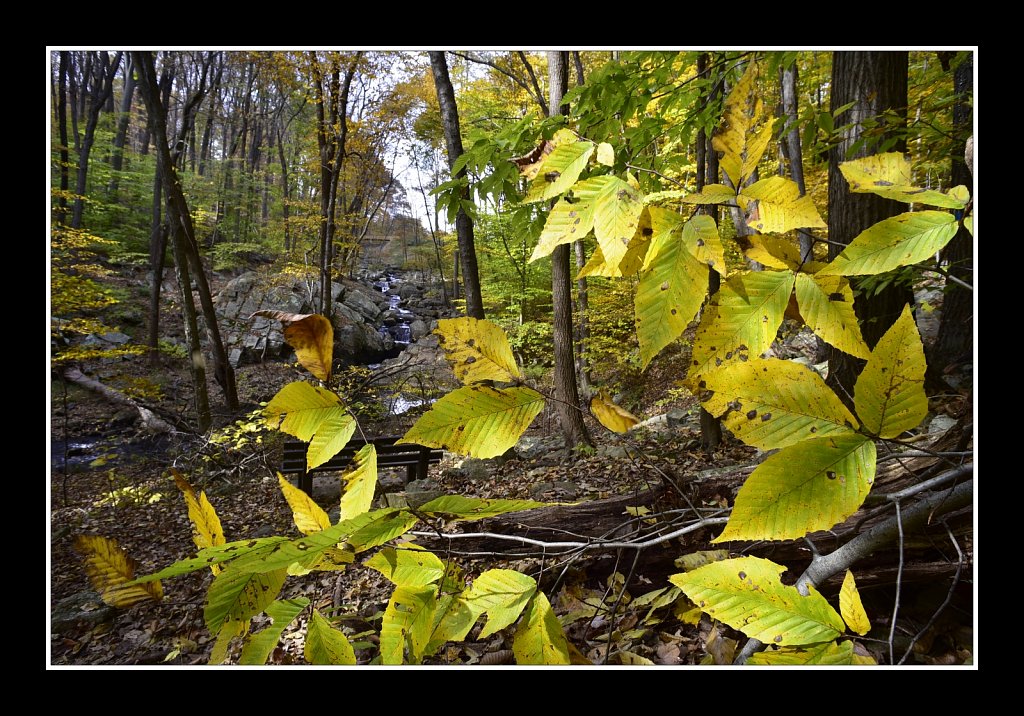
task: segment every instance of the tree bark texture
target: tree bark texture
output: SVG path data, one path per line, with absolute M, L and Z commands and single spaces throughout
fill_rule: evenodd
M 458 110 L 444 52 L 431 51 L 429 55 L 440 109 L 446 142 L 450 170 L 463 153 Z M 471 217 L 460 207 L 456 219 L 456 230 L 461 263 L 467 316 L 481 320 L 485 317 L 483 305 L 475 247 L 474 229 Z M 452 172 L 452 179 L 460 179 L 466 176 L 465 167 L 457 172 Z M 462 200 L 469 200 L 468 186 L 462 190 Z
M 938 334 L 929 356 L 929 372 L 935 378 L 940 378 L 947 367 L 972 359 L 973 343 L 973 292 L 950 280 L 946 285 Z M 973 92 L 973 53 L 954 70 L 954 90 L 958 100 L 953 109 L 953 125 L 956 138 L 953 149 L 951 175 L 953 186 L 964 185 L 973 191 L 972 169 L 964 160 L 966 142 L 973 129 L 973 117 L 971 103 Z M 961 226 L 957 233 L 943 251 L 942 258 L 947 263 L 950 274 L 973 286 L 973 237 Z
M 59 54 L 58 85 L 58 124 L 60 140 L 59 158 L 60 186 L 61 194 L 58 201 L 57 223 L 63 224 L 66 220 L 67 208 L 67 193 L 69 189 L 69 161 L 67 119 L 68 91 L 67 87 L 68 75 L 70 71 L 69 52 L 62 50 Z
M 798 185 L 801 196 L 805 195 L 806 191 L 802 162 L 801 145 L 798 124 L 798 105 L 797 90 L 798 72 L 795 59 L 789 66 L 780 69 L 780 80 L 782 100 L 782 118 L 788 130 L 779 138 L 787 160 L 791 179 Z M 798 229 L 798 235 L 801 257 L 804 262 L 813 258 L 813 236 L 805 229 Z
M 555 248 L 552 254 L 552 291 L 553 307 L 554 381 L 556 405 L 567 446 L 572 447 L 581 444 L 592 445 L 579 405 L 579 400 L 573 346 L 572 283 L 570 271 L 570 248 L 566 243 Z M 554 114 L 562 113 L 561 104 L 568 85 L 568 51 L 548 51 L 550 95 L 549 109 Z
M 113 61 L 109 61 L 104 51 L 103 56 L 105 60 L 102 64 L 97 58 L 96 64 L 101 64 L 100 68 L 93 71 L 92 85 L 89 92 L 90 102 L 85 129 L 79 152 L 76 182 L 76 198 L 74 203 L 71 228 L 82 228 L 84 205 L 84 197 L 87 191 L 87 176 L 89 159 L 95 139 L 95 132 L 101 111 L 112 92 L 113 77 L 120 62 L 122 52 L 117 52 Z M 86 93 L 82 92 L 83 101 Z M 96 53 L 98 57 L 102 53 Z
M 854 103 L 850 109 L 834 117 L 835 126 L 850 125 L 842 139 L 829 153 L 829 189 L 828 210 L 829 260 L 834 258 L 860 233 L 877 222 L 905 211 L 905 205 L 873 194 L 853 194 L 838 167 L 842 162 L 876 153 L 879 141 L 894 134 L 901 137 L 892 151 L 905 151 L 906 143 L 901 131 L 905 128 L 907 101 L 908 54 L 904 51 L 841 51 L 833 53 L 831 104 L 833 113 L 842 105 Z M 861 323 L 862 334 L 868 346 L 872 348 L 897 319 L 906 305 L 913 302 L 913 294 L 909 287 L 892 285 L 871 297 L 862 291 L 855 298 L 855 311 Z M 841 398 L 852 404 L 853 387 L 864 362 L 829 346 L 829 385 L 837 389 Z M 890 117 L 902 118 L 886 128 L 869 126 L 882 120 L 887 111 Z M 854 152 L 853 147 L 860 139 L 867 139 Z
M 134 67 L 130 60 L 126 59 L 124 74 L 123 94 L 114 138 L 112 146 L 111 165 L 113 172 L 108 188 L 108 193 L 112 196 L 116 196 L 119 183 L 119 172 L 123 169 L 124 148 L 131 116 L 131 111 L 135 88 L 135 78 Z

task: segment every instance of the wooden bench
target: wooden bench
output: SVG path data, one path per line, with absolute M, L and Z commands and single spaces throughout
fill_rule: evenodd
M 286 475 L 298 475 L 298 487 L 312 496 L 312 485 L 313 473 L 345 471 L 356 453 L 369 442 L 374 445 L 377 453 L 377 469 L 384 467 L 407 467 L 407 480 L 427 478 L 429 464 L 439 464 L 443 454 L 441 449 L 412 444 L 394 444 L 401 436 L 384 436 L 367 440 L 360 438 L 352 438 L 344 449 L 327 462 L 308 472 L 306 468 L 307 443 L 289 438 L 284 445 L 281 472 Z

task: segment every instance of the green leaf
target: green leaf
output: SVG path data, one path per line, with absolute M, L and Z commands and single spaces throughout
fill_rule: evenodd
M 796 296 L 800 312 L 807 326 L 825 342 L 855 357 L 866 359 L 870 356 L 870 350 L 863 339 L 853 304 L 853 293 L 847 278 L 836 276 L 809 275 L 798 272 L 796 276 Z
M 806 195 L 801 198 L 799 188 L 792 180 L 777 176 L 771 176 L 744 188 L 741 193 L 741 199 L 750 200 L 745 208 L 747 225 L 759 232 L 780 233 L 797 228 L 814 227 L 822 228 L 826 227 L 810 197 Z
M 521 387 L 502 389 L 474 385 L 460 388 L 439 399 L 413 426 L 398 443 L 408 443 L 448 449 L 459 454 L 482 458 L 494 457 L 513 447 L 526 429 L 543 408 L 544 397 L 532 389 Z
M 505 334 L 501 327 L 490 321 L 464 317 L 453 319 L 441 319 L 435 332 L 448 360 L 452 363 L 456 377 L 467 385 L 487 380 L 508 382 L 521 375 Z
M 311 441 L 307 453 L 307 467 L 312 469 L 328 461 L 345 447 L 355 430 L 356 424 L 354 419 L 346 410 L 339 397 L 329 390 L 298 381 L 284 386 L 274 397 L 262 412 L 269 426 L 279 429 L 304 441 Z
M 918 203 L 947 208 L 963 208 L 966 204 L 967 198 L 913 186 L 912 170 L 909 158 L 898 152 L 891 152 L 870 156 L 841 163 L 839 168 L 853 193 L 872 193 L 888 199 L 910 203 Z
M 222 664 L 225 659 L 232 640 L 236 637 L 243 636 L 248 633 L 250 625 L 249 620 L 239 622 L 225 621 L 221 628 L 217 633 L 215 641 L 213 645 L 208 663 L 212 665 Z
M 703 407 L 714 415 L 721 417 L 726 427 L 745 443 L 763 450 L 782 448 L 809 438 L 851 432 L 857 428 L 857 420 L 816 372 L 795 362 L 776 359 L 754 359 L 736 363 L 704 376 L 704 388 L 713 394 L 701 393 Z
M 756 665 L 790 666 L 801 665 L 827 665 L 834 666 L 851 665 L 857 663 L 854 657 L 852 641 L 836 642 L 830 642 L 812 645 L 805 648 L 796 647 L 779 649 L 771 649 L 754 654 L 747 660 L 747 664 Z
M 531 597 L 536 591 L 537 587 L 535 579 L 516 571 L 507 569 L 490 569 L 481 574 L 467 591 L 463 593 L 463 600 L 475 615 L 486 614 L 488 619 L 477 639 L 483 639 L 513 623 L 520 615 Z
M 421 513 L 433 516 L 441 516 L 448 520 L 463 521 L 474 521 L 488 518 L 507 513 L 550 506 L 551 503 L 539 502 L 525 500 L 485 499 L 471 498 L 458 495 L 446 495 L 434 499 L 420 507 Z
M 244 621 L 261 612 L 276 599 L 287 576 L 285 567 L 264 573 L 242 572 L 229 567 L 215 577 L 207 593 L 207 601 L 204 608 L 204 617 L 207 627 L 211 633 L 217 633 L 225 621 Z
M 266 608 L 266 615 L 271 618 L 272 624 L 266 627 L 259 632 L 251 635 L 246 641 L 239 658 L 239 663 L 245 665 L 261 665 L 266 663 L 267 659 L 277 644 L 283 631 L 309 603 L 309 598 L 297 598 L 286 600 L 276 600 Z
M 870 631 L 871 625 L 855 583 L 855 579 L 852 572 L 847 568 L 840 593 L 840 612 L 848 628 L 855 633 L 863 636 Z
M 775 338 L 793 289 L 794 275 L 787 271 L 740 272 L 729 278 L 710 302 L 697 329 L 693 350 L 689 380 L 694 381 L 729 361 L 756 357 L 768 349 Z
M 374 513 L 363 513 L 360 518 L 364 515 L 379 515 L 352 533 L 348 538 L 348 542 L 356 552 L 362 552 L 385 543 L 400 536 L 412 528 L 419 521 L 416 515 L 403 511 L 378 510 Z
M 275 551 L 278 545 L 289 542 L 288 538 L 279 536 L 241 540 L 211 547 L 200 550 L 196 557 L 178 561 L 158 572 L 135 579 L 131 584 L 139 584 L 161 579 L 177 576 L 199 570 L 250 555 L 267 555 Z
M 462 641 L 473 627 L 479 615 L 473 612 L 465 602 L 461 595 L 443 594 L 437 598 L 435 610 L 434 627 L 426 649 L 427 654 L 435 653 L 440 646 L 449 641 Z
M 779 577 L 787 569 L 768 560 L 756 557 L 742 557 L 710 564 L 692 571 L 671 576 L 668 580 L 676 585 L 703 611 L 713 618 L 765 643 L 783 646 L 809 644 L 833 640 L 843 632 L 844 625 L 839 615 L 812 586 L 809 596 L 802 596 L 795 587 L 783 585 Z
M 895 438 L 905 431 L 917 427 L 927 414 L 928 402 L 924 387 L 926 365 L 922 342 L 909 306 L 905 306 L 902 314 L 876 345 L 855 385 L 854 396 L 855 409 L 865 428 L 870 434 L 885 438 Z
M 352 467 L 341 477 L 342 487 L 342 495 L 340 505 L 340 520 L 348 520 L 368 511 L 371 507 L 377 483 L 377 456 L 375 447 L 371 442 L 361 447 L 354 457 Z
M 963 218 L 963 224 L 966 230 L 973 236 L 974 236 L 973 220 L 974 216 L 972 211 L 972 213 Z
M 291 484 L 282 474 L 277 474 L 282 492 L 293 513 L 293 520 L 298 530 L 306 535 L 318 532 L 331 526 L 330 520 L 327 514 L 307 493 Z
M 588 141 L 579 141 L 559 145 L 544 159 L 537 174 L 533 179 L 523 203 L 530 203 L 550 199 L 562 194 L 575 184 L 595 149 L 595 145 Z
M 378 571 L 386 578 L 398 586 L 421 587 L 434 583 L 444 575 L 445 566 L 437 556 L 421 548 L 415 549 L 407 546 L 400 549 L 388 547 L 379 551 L 364 564 Z
M 315 608 L 308 625 L 304 648 L 304 658 L 313 665 L 356 665 L 356 660 L 353 648 L 343 632 L 332 627 L 329 621 L 320 614 Z
M 570 665 L 569 647 L 561 626 L 545 595 L 538 591 L 529 602 L 523 620 L 517 628 L 513 641 L 513 651 L 518 665 Z
M 911 265 L 932 257 L 948 243 L 956 233 L 958 225 L 956 219 L 948 213 L 937 211 L 922 211 L 901 214 L 878 222 L 861 233 L 829 264 L 819 271 L 817 275 L 838 275 L 847 276 L 880 274 L 902 266 Z
M 753 471 L 737 494 L 731 517 L 723 533 L 711 542 L 738 540 L 776 540 L 795 539 L 815 531 L 828 529 L 841 522 L 858 510 L 871 488 L 874 479 L 876 450 L 873 441 L 863 436 L 851 433 L 812 438 L 789 446 L 770 456 Z
M 611 144 L 602 141 L 597 147 L 597 159 L 598 163 L 608 166 L 614 166 L 615 160 L 614 150 Z
M 692 193 L 682 197 L 682 202 L 693 204 L 719 204 L 733 202 L 736 198 L 736 191 L 732 188 L 723 184 L 708 184 L 698 193 Z
M 537 244 L 529 262 L 534 261 L 549 255 L 556 246 L 582 239 L 590 232 L 594 223 L 594 209 L 593 196 L 586 190 L 593 185 L 594 180 L 588 180 L 573 187 L 575 200 L 571 203 L 565 199 L 559 200 L 549 213 Z M 578 198 L 581 191 L 590 198 L 586 201 Z
M 380 651 L 382 664 L 396 665 L 404 663 L 406 645 L 409 647 L 410 663 L 419 663 L 423 656 L 432 631 L 436 588 L 432 586 L 420 587 L 399 586 L 394 591 L 386 609 L 382 622 L 380 637 Z
M 682 238 L 671 220 L 672 212 L 652 206 L 651 213 L 654 232 L 635 297 L 635 319 L 643 369 L 666 346 L 679 337 L 696 315 L 702 304 L 708 288 L 708 269 L 688 251 Z

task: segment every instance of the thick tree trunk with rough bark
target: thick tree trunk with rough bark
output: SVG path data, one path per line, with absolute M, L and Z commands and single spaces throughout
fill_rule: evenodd
M 973 292 L 952 281 L 947 281 L 938 334 L 929 356 L 929 376 L 940 380 L 946 367 L 972 359 L 973 339 Z M 964 185 L 973 190 L 972 168 L 964 162 L 966 139 L 972 132 L 973 118 L 971 102 L 973 94 L 973 53 L 954 70 L 954 89 L 958 100 L 953 109 L 953 124 L 957 137 L 952 154 L 952 186 Z M 950 274 L 968 284 L 973 286 L 973 238 L 962 226 L 943 251 L 942 258 L 947 262 Z
M 446 142 L 450 170 L 463 153 L 458 110 L 444 52 L 431 51 L 429 55 L 440 109 Z M 471 217 L 461 207 L 456 217 L 456 230 L 461 263 L 467 316 L 483 320 L 484 314 L 475 247 L 474 229 Z M 466 173 L 465 168 L 453 173 L 452 179 L 463 178 Z M 463 191 L 462 199 L 469 199 L 468 188 Z
M 567 446 L 572 447 L 582 444 L 593 445 L 580 410 L 573 346 L 572 281 L 570 271 L 570 248 L 566 243 L 556 247 L 552 254 L 552 293 L 553 303 L 554 381 L 556 405 Z M 562 112 L 561 104 L 568 85 L 568 51 L 548 51 L 550 94 L 549 108 L 553 115 Z
M 829 259 L 833 258 L 862 231 L 882 220 L 905 211 L 906 205 L 868 193 L 853 194 L 838 167 L 842 162 L 876 153 L 878 144 L 885 136 L 875 137 L 873 141 L 864 142 L 856 152 L 850 153 L 851 148 L 864 134 L 865 122 L 880 120 L 887 110 L 906 119 L 907 99 L 908 53 L 904 51 L 840 51 L 833 54 L 831 98 L 832 111 L 852 102 L 850 109 L 834 117 L 836 126 L 849 125 L 841 142 L 830 150 L 828 215 Z M 900 315 L 905 305 L 914 301 L 912 291 L 907 287 L 891 286 L 869 298 L 864 292 L 856 296 L 854 305 L 867 346 L 873 347 Z M 864 362 L 830 346 L 829 351 L 829 383 L 845 401 L 852 403 L 853 387 Z M 905 139 L 901 139 L 891 151 L 905 151 Z

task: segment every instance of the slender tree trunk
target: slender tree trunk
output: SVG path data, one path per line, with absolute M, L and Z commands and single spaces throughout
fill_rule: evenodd
M 719 174 L 718 155 L 712 146 L 712 142 L 705 129 L 701 128 L 698 134 L 698 155 L 697 188 L 699 193 L 707 183 L 717 183 Z M 720 445 L 722 438 L 721 420 L 701 407 L 699 415 L 702 448 L 709 453 L 714 451 Z M 709 296 L 713 297 L 720 290 L 720 278 L 719 273 L 709 267 Z M 698 76 L 709 77 L 709 57 L 707 53 L 702 53 L 697 60 Z M 707 94 L 705 104 L 714 100 L 720 92 L 717 83 Z M 712 215 L 717 226 L 719 220 L 717 207 L 710 205 L 702 209 Z
M 576 341 L 576 368 L 580 392 L 585 400 L 590 397 L 591 393 L 590 367 L 587 353 L 590 339 L 588 282 L 586 276 L 581 276 L 576 279 L 578 319 Z M 585 267 L 587 260 L 584 242 L 581 238 L 573 243 L 573 248 L 577 274 Z M 584 69 L 579 51 L 572 51 L 572 57 L 576 72 L 576 78 L 577 86 L 583 86 L 585 82 Z M 519 316 L 522 323 L 522 308 Z M 523 283 L 525 289 L 525 279 Z
M 973 292 L 952 281 L 947 281 L 938 334 L 929 356 L 929 375 L 933 380 L 940 379 L 946 367 L 972 359 L 973 335 Z M 954 90 L 958 100 L 953 109 L 953 125 L 957 140 L 953 146 L 951 177 L 953 186 L 964 185 L 973 190 L 972 170 L 963 159 L 967 137 L 971 134 L 973 123 L 971 101 L 973 93 L 973 53 L 954 70 Z M 949 274 L 973 286 L 973 242 L 970 234 L 962 226 L 944 250 L 942 257 L 948 264 Z
M 135 85 L 134 67 L 130 60 L 126 60 L 124 75 L 124 90 L 115 134 L 113 142 L 112 161 L 112 176 L 107 192 L 112 196 L 116 196 L 119 183 L 119 173 L 123 168 L 124 151 L 131 114 L 132 103 L 134 95 Z
M 440 108 L 448 152 L 449 168 L 453 169 L 456 162 L 463 152 L 457 104 L 455 100 L 454 91 L 450 78 L 444 52 L 429 52 L 434 80 Z M 482 299 L 474 240 L 474 230 L 471 217 L 460 207 L 456 219 L 456 230 L 462 267 L 466 301 L 466 312 L 469 317 L 480 319 L 485 317 Z M 457 172 L 452 172 L 452 179 L 460 179 L 466 176 L 465 167 Z M 462 200 L 469 200 L 468 186 L 462 190 Z
M 163 189 L 166 196 L 167 213 L 176 263 L 188 262 L 177 268 L 180 278 L 185 278 L 190 265 L 202 307 L 207 335 L 214 360 L 214 375 L 224 394 L 229 411 L 237 411 L 238 405 L 233 369 L 229 363 L 220 332 L 205 271 L 199 255 L 190 213 L 176 171 L 176 159 L 180 159 L 180 154 L 173 158 L 168 148 L 165 110 L 156 92 L 156 76 L 152 56 L 147 52 L 132 53 L 144 79 L 139 85 L 149 113 L 156 145 L 158 162 L 163 172 Z M 193 301 L 189 282 L 182 287 L 183 301 L 186 306 Z M 193 104 L 191 97 L 185 106 L 185 116 L 198 105 L 198 100 Z M 203 363 L 201 354 L 193 357 L 193 362 Z
M 76 193 L 71 224 L 73 228 L 82 228 L 85 195 L 87 191 L 87 175 L 89 158 L 95 139 L 95 131 L 101 111 L 112 93 L 113 76 L 119 64 L 122 53 L 118 51 L 113 62 L 105 62 L 100 70 L 96 70 L 90 94 L 91 99 L 86 126 L 79 153 L 76 187 Z
M 581 444 L 592 445 L 579 403 L 573 346 L 572 284 L 570 270 L 570 247 L 566 244 L 557 246 L 552 254 L 552 293 L 553 307 L 554 381 L 556 405 L 567 447 L 574 447 Z M 550 97 L 549 106 L 552 117 L 562 113 L 562 99 L 568 87 L 568 51 L 548 51 Z
M 148 320 L 148 341 L 150 363 L 156 364 L 158 357 L 161 295 L 164 267 L 164 258 L 166 253 L 167 231 L 166 225 L 162 220 L 162 187 L 163 179 L 158 165 L 154 174 L 153 196 L 151 211 L 150 254 L 151 279 L 150 302 Z
M 798 109 L 797 90 L 798 72 L 795 58 L 789 66 L 780 69 L 780 80 L 782 99 L 782 110 L 783 120 L 788 128 L 781 138 L 780 145 L 784 150 L 792 180 L 798 185 L 801 196 L 805 195 L 806 191 L 802 160 L 800 137 L 798 125 Z M 798 229 L 798 237 L 802 260 L 807 261 L 813 258 L 813 236 L 805 229 Z
M 829 259 L 833 258 L 862 231 L 882 220 L 902 212 L 906 205 L 871 194 L 853 194 L 839 169 L 841 162 L 875 153 L 878 144 L 865 141 L 855 153 L 850 151 L 855 143 L 862 138 L 864 121 L 877 118 L 889 110 L 906 119 L 908 55 L 906 51 L 842 51 L 833 53 L 831 103 L 833 113 L 842 105 L 853 103 L 851 108 L 835 117 L 836 126 L 848 126 L 842 141 L 830 150 L 828 215 Z M 872 348 L 897 319 L 905 306 L 913 301 L 912 291 L 907 287 L 893 285 L 872 296 L 860 292 L 856 297 L 854 306 L 867 345 Z M 853 386 L 864 362 L 829 346 L 829 384 L 837 389 L 842 399 L 852 405 Z M 905 152 L 905 139 L 900 139 L 892 150 Z
M 68 146 L 67 113 L 68 96 L 67 84 L 69 70 L 69 52 L 62 50 L 59 54 L 59 70 L 58 123 L 60 147 L 59 152 L 60 189 L 61 193 L 58 199 L 57 223 L 64 224 L 66 220 L 67 210 L 67 195 L 69 188 L 69 153 Z

